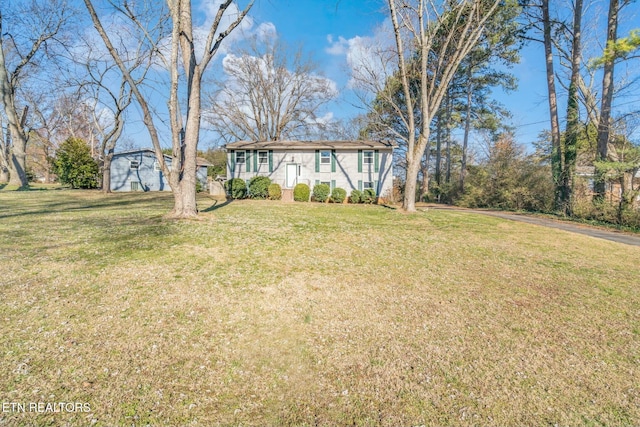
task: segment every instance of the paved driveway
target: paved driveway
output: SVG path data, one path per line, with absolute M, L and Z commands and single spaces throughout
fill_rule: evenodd
M 439 205 L 429 205 L 427 209 L 445 209 L 462 211 L 479 214 L 493 216 L 510 220 L 524 222 L 536 225 L 560 229 L 566 231 L 587 235 L 592 237 L 604 239 L 629 245 L 640 246 L 640 235 L 635 235 L 612 230 L 602 229 L 586 225 L 569 223 L 569 222 L 519 214 L 507 213 L 495 211 L 485 210 L 468 209 Z

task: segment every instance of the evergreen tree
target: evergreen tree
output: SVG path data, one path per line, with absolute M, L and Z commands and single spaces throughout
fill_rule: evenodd
M 60 182 L 63 184 L 69 185 L 73 188 L 96 188 L 98 185 L 98 176 L 99 170 L 97 162 L 91 156 L 89 146 L 81 139 L 70 137 L 62 143 L 56 152 L 56 156 L 53 161 L 53 168 Z

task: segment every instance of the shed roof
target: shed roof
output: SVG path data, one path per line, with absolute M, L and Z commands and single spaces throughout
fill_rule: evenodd
M 379 141 L 343 140 L 337 141 L 319 140 L 313 141 L 242 141 L 226 144 L 225 148 L 228 150 L 268 149 L 275 150 L 294 150 L 317 149 L 392 149 L 398 146 L 391 143 L 387 143 Z
M 114 156 L 131 154 L 147 152 L 155 156 L 155 150 L 148 148 L 142 148 L 140 149 L 133 149 L 114 153 Z M 207 160 L 201 157 L 197 157 L 196 162 L 197 166 L 212 166 L 212 164 Z M 170 161 L 172 157 L 166 154 L 162 154 L 166 159 Z

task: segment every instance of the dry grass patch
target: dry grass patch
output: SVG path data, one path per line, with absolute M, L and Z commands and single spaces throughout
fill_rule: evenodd
M 627 425 L 640 424 L 640 314 L 638 248 L 514 222 L 459 212 L 434 211 L 405 216 L 380 207 L 318 204 L 287 204 L 265 201 L 238 201 L 204 212 L 200 221 L 171 221 L 161 218 L 171 205 L 171 195 L 146 194 L 102 196 L 92 192 L 52 191 L 0 194 L 0 263 L 2 335 L 0 339 L 0 399 L 4 402 L 88 402 L 92 412 L 70 414 L 0 413 L 0 424 L 191 425 Z M 203 211 L 214 203 L 205 197 L 199 203 Z

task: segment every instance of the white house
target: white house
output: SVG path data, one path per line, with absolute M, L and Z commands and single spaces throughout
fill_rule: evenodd
M 383 197 L 392 190 L 393 183 L 392 160 L 394 145 L 376 141 L 271 141 L 253 142 L 242 141 L 226 144 L 227 158 L 227 177 L 248 180 L 255 176 L 268 176 L 272 181 L 281 185 L 285 189 L 293 188 L 297 183 L 304 183 L 312 187 L 317 184 L 325 183 L 332 189 L 338 187 L 345 189 L 349 193 L 352 189 L 364 190 L 368 188 L 374 189 L 377 195 Z
M 114 154 L 111 164 L 111 191 L 170 191 L 171 189 L 166 176 L 162 173 L 154 151 L 150 149 L 135 149 Z M 207 182 L 207 168 L 210 164 L 205 159 L 197 158 L 197 179 L 204 188 Z M 171 157 L 166 155 L 163 157 L 169 168 L 171 167 Z

